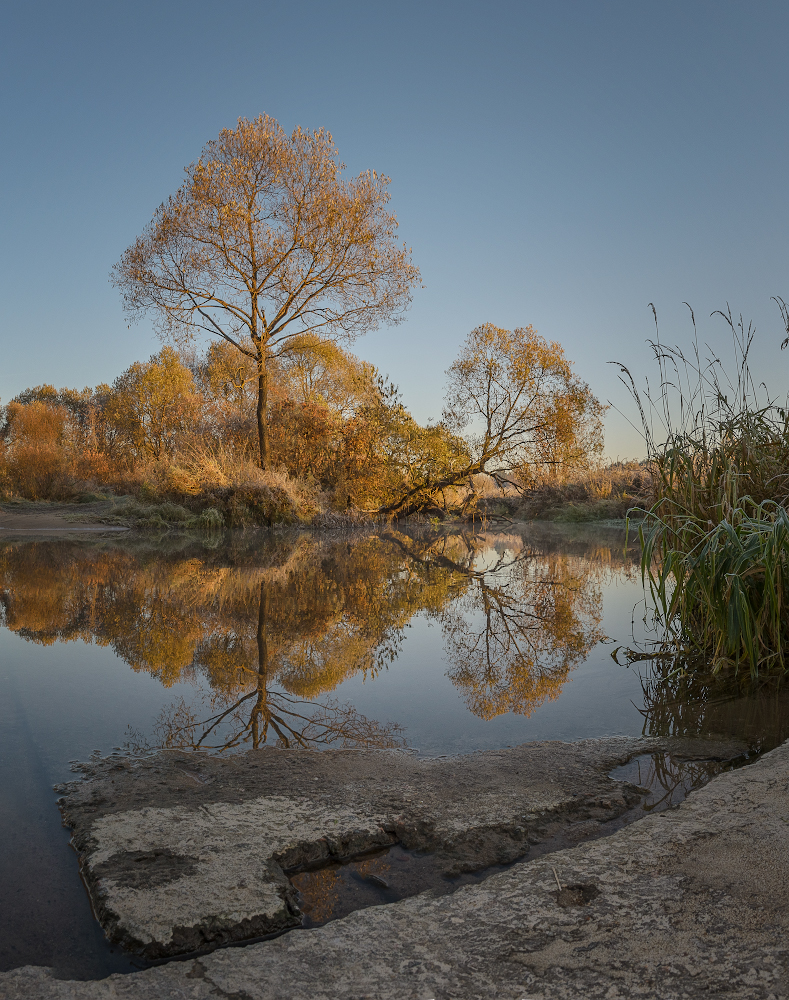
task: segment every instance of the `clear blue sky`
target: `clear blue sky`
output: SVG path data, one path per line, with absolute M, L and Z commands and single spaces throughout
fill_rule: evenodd
M 45 382 L 79 387 L 111 380 L 132 362 L 159 349 L 149 325 L 126 328 L 117 293 L 108 284 L 109 269 L 181 180 L 183 168 L 220 129 L 265 112 L 285 126 L 328 127 L 350 172 L 373 168 L 392 176 L 392 204 L 427 287 L 417 293 L 406 323 L 359 340 L 354 350 L 394 378 L 417 419 L 440 416 L 443 375 L 468 330 L 486 320 L 507 327 L 532 323 L 546 338 L 559 340 L 599 396 L 627 407 L 609 359 L 646 373 L 652 322 L 647 303 L 657 304 L 664 340 L 685 342 L 690 334 L 683 299 L 694 305 L 703 336 L 718 346 L 726 341 L 723 324 L 705 317 L 727 302 L 758 324 L 755 372 L 776 393 L 786 392 L 789 354 L 778 351 L 783 332 L 771 295 L 789 296 L 789 58 L 789 5 L 785 2 L 551 0 L 489 3 L 437 2 L 134 2 L 5 4 L 0 49 L 2 227 L 0 233 L 0 398 L 5 402 L 24 387 Z M 641 442 L 614 413 L 608 420 L 607 452 L 635 456 Z

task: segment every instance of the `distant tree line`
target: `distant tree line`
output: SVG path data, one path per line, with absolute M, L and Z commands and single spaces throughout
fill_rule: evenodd
M 166 346 L 146 362 L 135 362 L 112 383 L 79 390 L 42 385 L 24 390 L 3 409 L 0 427 L 0 488 L 7 497 L 16 494 L 33 499 L 58 499 L 101 489 L 175 499 L 208 497 L 213 491 L 286 478 L 313 496 L 319 509 L 360 510 L 402 517 L 434 504 L 461 506 L 464 497 L 474 496 L 476 476 L 487 474 L 504 489 L 524 489 L 535 482 L 566 475 L 592 461 L 602 445 L 601 408 L 585 384 L 576 379 L 559 345 L 547 343 L 530 329 L 511 332 L 488 326 L 473 331 L 450 372 L 450 391 L 443 421 L 421 426 L 403 405 L 396 389 L 370 365 L 334 343 L 307 334 L 293 341 L 286 355 L 269 359 L 267 413 L 271 471 L 260 470 L 255 363 L 219 341 L 203 352 Z

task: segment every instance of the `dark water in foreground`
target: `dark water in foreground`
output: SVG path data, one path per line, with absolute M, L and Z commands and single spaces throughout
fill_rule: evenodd
M 95 978 L 134 967 L 128 958 L 109 949 L 93 917 L 55 804 L 54 783 L 70 779 L 69 761 L 99 753 L 144 751 L 162 745 L 224 753 L 261 745 L 408 747 L 425 756 L 461 753 L 545 739 L 571 740 L 612 735 L 716 734 L 745 736 L 758 749 L 774 745 L 789 734 L 789 706 L 782 692 L 729 690 L 676 681 L 645 665 L 627 668 L 611 659 L 612 648 L 644 640 L 643 607 L 636 551 L 625 551 L 623 530 L 541 526 L 494 533 L 267 534 L 255 532 L 214 542 L 187 538 L 0 541 L 0 970 L 28 963 L 54 965 L 62 975 Z

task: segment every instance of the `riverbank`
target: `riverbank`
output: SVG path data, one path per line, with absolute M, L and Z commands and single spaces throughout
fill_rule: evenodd
M 70 504 L 42 502 L 21 502 L 17 504 L 8 504 L 0 505 L 0 537 L 4 535 L 97 532 L 127 532 L 130 526 L 122 525 L 110 525 L 101 520 L 108 506 L 106 502 L 94 505 L 88 505 L 78 510 L 80 520 L 74 520 L 75 506 Z
M 139 531 L 181 531 L 216 532 L 226 529 L 225 518 L 214 507 L 198 513 L 172 502 L 142 502 L 132 497 L 97 498 L 90 494 L 82 500 L 71 502 L 15 500 L 0 504 L 0 535 L 36 533 L 81 533 Z M 542 523 L 585 524 L 606 528 L 624 528 L 626 511 L 621 504 L 610 509 L 606 505 L 580 503 L 540 509 L 533 517 L 530 508 L 513 499 L 487 501 L 472 516 L 456 517 L 436 508 L 408 519 L 410 524 L 453 527 L 516 524 L 535 520 Z M 379 523 L 372 515 L 355 512 L 331 512 L 318 515 L 310 522 L 297 522 L 300 527 L 320 529 L 353 529 L 374 527 Z M 291 522 L 273 521 L 269 524 L 245 523 L 239 527 L 287 527 Z
M 362 910 L 324 926 L 92 983 L 57 981 L 45 970 L 30 967 L 0 976 L 0 992 L 11 1000 L 38 998 L 172 997 L 325 998 L 533 998 L 537 1000 L 628 997 L 659 998 L 724 996 L 746 1000 L 778 1000 L 788 995 L 785 891 L 789 842 L 789 744 L 747 766 L 721 774 L 675 809 L 647 817 L 607 837 L 525 861 L 448 895 L 430 893 Z M 234 876 L 231 897 L 238 901 L 263 868 L 241 836 L 255 828 L 262 842 L 273 824 L 289 817 L 291 838 L 303 844 L 298 831 L 332 816 L 320 809 L 250 809 L 267 781 L 279 780 L 280 797 L 316 801 L 335 794 L 343 782 L 308 793 L 308 761 L 320 764 L 326 755 L 282 756 L 281 771 L 242 758 L 233 762 L 172 756 L 166 769 L 158 757 L 134 766 L 100 764 L 89 780 L 67 790 L 65 810 L 83 852 L 105 866 L 105 900 L 120 900 L 130 851 L 142 856 L 140 837 L 172 836 L 177 816 L 183 844 L 148 870 L 162 900 L 168 896 L 161 866 L 184 866 L 184 846 L 191 841 L 192 866 L 212 864 Z M 393 771 L 387 795 L 399 795 L 401 812 L 411 791 L 414 813 L 435 811 L 431 836 L 438 836 L 448 857 L 456 845 L 485 842 L 472 834 L 485 818 L 513 841 L 513 815 L 522 815 L 527 796 L 532 812 L 560 818 L 583 767 L 609 766 L 615 740 L 582 744 L 552 744 L 429 764 L 394 755 L 347 755 L 345 812 L 352 808 L 347 779 L 357 788 L 356 811 L 368 816 L 382 804 L 375 798 L 378 780 L 364 763 L 372 757 L 397 761 L 420 774 L 436 767 L 434 793 L 447 781 L 442 769 L 459 769 L 458 797 L 451 809 L 452 790 L 436 801 Z M 180 871 L 170 889 L 184 903 L 205 873 Z M 496 756 L 503 763 L 484 791 L 475 785 L 474 768 L 483 761 L 487 771 Z M 643 749 L 645 742 L 621 740 L 619 760 Z M 249 858 L 243 872 L 226 862 L 237 848 Z M 333 840 L 325 833 L 307 840 L 325 849 Z M 214 780 L 229 767 L 235 780 Z M 594 808 L 617 809 L 612 797 Z M 253 825 L 245 833 L 239 826 L 242 815 Z M 192 892 L 196 906 L 207 895 Z

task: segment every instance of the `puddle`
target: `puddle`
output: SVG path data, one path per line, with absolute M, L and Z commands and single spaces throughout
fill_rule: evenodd
M 732 767 L 732 763 L 713 760 L 683 760 L 664 753 L 639 755 L 608 774 L 612 779 L 636 785 L 647 790 L 638 805 L 614 820 L 603 823 L 589 821 L 570 824 L 558 834 L 530 847 L 529 852 L 510 864 L 496 866 L 450 878 L 444 876 L 434 855 L 405 850 L 399 844 L 351 861 L 293 875 L 290 880 L 298 892 L 298 905 L 302 912 L 302 928 L 315 927 L 346 916 L 356 910 L 394 902 L 429 890 L 436 894 L 447 894 L 464 885 L 477 883 L 516 864 L 607 836 L 649 814 L 678 806 L 690 792 L 703 786 L 714 776 Z
M 650 790 L 635 811 L 640 816 L 674 807 L 680 804 L 690 792 L 703 786 L 713 777 L 725 770 L 731 769 L 733 765 L 730 761 L 676 759 L 668 754 L 656 753 L 637 756 L 626 764 L 609 772 L 609 777 L 617 781 L 624 781 Z
M 366 855 L 359 859 L 293 875 L 290 880 L 298 891 L 298 904 L 303 914 L 302 926 L 306 928 L 320 926 L 332 920 L 341 918 L 356 910 L 394 902 L 431 889 L 436 895 L 449 893 L 463 885 L 477 883 L 498 871 L 503 871 L 508 865 L 495 866 L 476 873 L 467 873 L 451 878 L 444 877 L 434 855 L 406 850 L 398 844 L 390 848 Z

